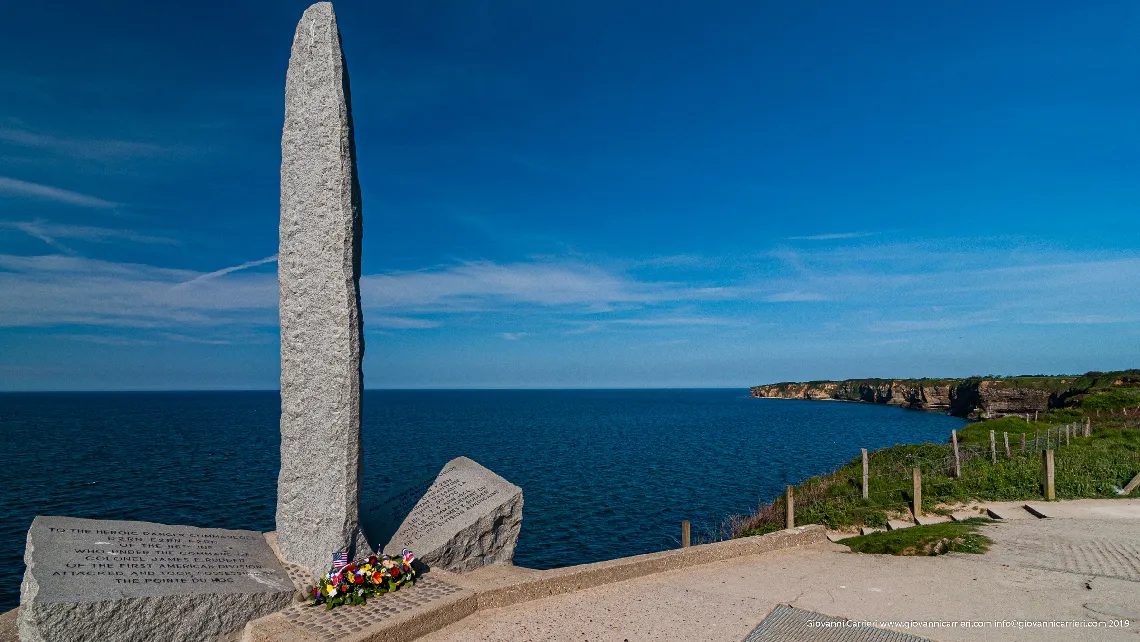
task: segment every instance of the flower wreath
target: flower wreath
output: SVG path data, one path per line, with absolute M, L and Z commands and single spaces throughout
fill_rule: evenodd
M 312 589 L 313 607 L 324 603 L 329 610 L 340 605 L 363 605 L 369 597 L 395 591 L 406 585 L 414 584 L 417 574 L 412 565 L 415 558 L 411 551 L 404 549 L 400 556 L 374 555 L 362 560 L 338 566 L 335 562 L 333 568 L 319 580 L 318 585 Z

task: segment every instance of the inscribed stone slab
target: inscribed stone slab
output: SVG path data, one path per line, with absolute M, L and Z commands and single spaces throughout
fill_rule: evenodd
M 260 532 L 201 528 L 131 521 L 119 521 L 37 516 L 29 529 L 25 554 L 26 569 L 22 583 L 18 621 L 21 642 L 122 642 L 142 640 L 189 642 L 215 640 L 241 628 L 246 622 L 289 606 L 296 590 Z
M 412 550 L 419 559 L 430 566 L 438 566 L 456 572 L 465 572 L 489 564 L 511 562 L 521 527 L 523 500 L 523 490 L 465 456 L 449 461 L 385 547 L 384 552 L 394 554 L 405 548 Z
M 284 125 L 282 135 L 281 191 L 278 265 L 281 368 L 281 455 L 276 522 L 277 542 L 283 558 L 307 568 L 314 577 L 327 571 L 334 553 L 344 550 L 356 557 L 367 544 L 358 523 L 362 463 L 361 410 L 363 337 L 359 288 L 362 222 L 348 77 L 333 6 L 326 2 L 312 5 L 304 12 L 294 36 L 286 80 Z
M 411 511 L 435 481 L 435 476 L 425 476 L 396 486 L 378 499 L 370 498 L 361 501 L 360 523 L 373 550 L 388 542 Z

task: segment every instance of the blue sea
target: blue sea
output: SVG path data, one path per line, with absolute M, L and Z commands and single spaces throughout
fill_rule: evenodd
M 524 521 L 514 561 L 531 568 L 554 568 L 677 547 L 682 519 L 692 520 L 695 537 L 713 532 L 726 516 L 747 511 L 807 477 L 829 471 L 859 455 L 859 449 L 944 439 L 965 421 L 942 415 L 874 405 L 749 398 L 745 389 L 666 390 L 446 391 L 367 391 L 364 396 L 365 494 L 381 495 L 405 481 L 436 473 L 448 459 L 469 456 L 524 489 Z M 279 393 L 255 392 L 11 393 L 0 394 L 0 544 L 0 611 L 17 606 L 26 531 L 35 515 L 60 515 L 266 531 L 273 530 L 279 453 Z

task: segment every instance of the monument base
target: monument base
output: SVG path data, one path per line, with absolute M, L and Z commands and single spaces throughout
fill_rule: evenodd
M 262 534 L 254 531 L 211 529 L 138 522 L 37 516 L 29 529 L 25 554 L 26 569 L 21 587 L 18 627 L 21 642 L 122 642 L 147 641 L 194 642 L 220 640 L 242 629 L 247 622 L 290 606 L 298 590 Z

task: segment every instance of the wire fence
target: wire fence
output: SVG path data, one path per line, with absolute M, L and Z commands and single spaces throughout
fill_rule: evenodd
M 1140 453 L 1134 448 L 1071 448 L 1077 444 L 1090 443 L 1094 433 L 1091 419 L 1059 425 L 1046 425 L 1021 432 L 990 431 L 987 439 L 961 442 L 955 430 L 949 443 L 901 446 L 868 453 L 864 448 L 862 458 L 825 475 L 810 478 L 794 488 L 795 523 L 822 523 L 830 527 L 883 526 L 890 516 L 915 516 L 915 494 L 922 498 L 918 513 L 933 511 L 941 504 L 1052 497 L 1051 490 L 1061 497 L 1083 497 L 1121 494 L 1121 488 L 1134 474 L 1140 479 Z M 753 515 L 730 518 L 721 528 L 731 536 L 776 530 L 787 524 L 786 494 L 769 503 L 762 503 Z M 1119 409 L 1104 416 L 1113 416 L 1112 430 L 1140 428 L 1140 410 Z

